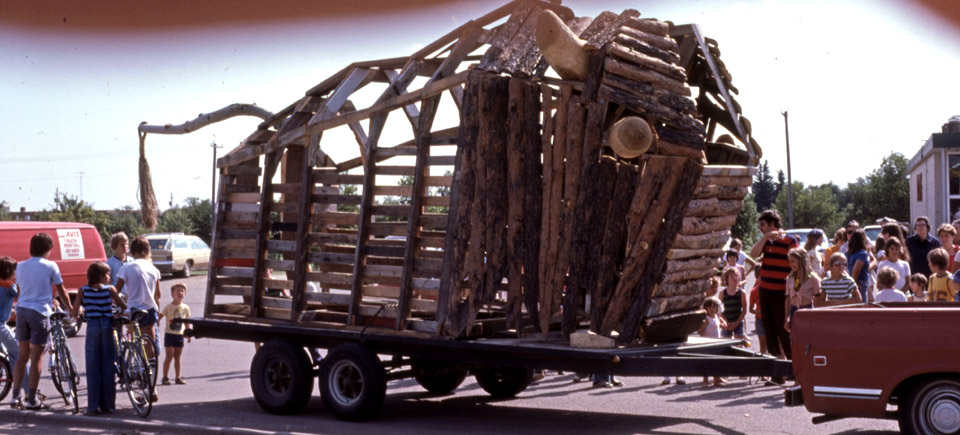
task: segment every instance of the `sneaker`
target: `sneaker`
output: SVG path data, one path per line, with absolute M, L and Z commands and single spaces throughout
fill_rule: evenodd
M 35 403 L 30 403 L 29 401 L 25 401 L 24 409 L 29 410 L 47 410 L 49 409 L 49 405 L 42 401 L 39 401 Z
M 661 383 L 661 385 L 669 385 L 670 383 L 671 382 L 669 378 L 664 378 Z M 678 382 L 679 384 L 679 381 Z
M 23 400 L 19 397 L 13 397 L 10 403 L 10 407 L 13 409 L 19 409 L 17 410 L 23 409 Z
M 592 384 L 594 388 L 610 388 L 613 386 L 611 382 L 605 381 L 596 381 Z
M 546 377 L 542 371 L 537 371 L 536 373 L 535 371 L 532 380 L 532 382 L 540 381 Z M 180 384 L 182 380 L 183 379 L 177 379 L 177 383 Z
M 584 376 L 582 376 L 578 374 L 574 376 L 573 381 L 574 383 L 578 383 L 587 378 L 590 375 Z
M 178 385 L 185 385 L 186 383 L 184 379 L 185 378 L 179 377 L 181 378 L 176 378 L 175 383 Z M 541 372 L 541 379 L 543 378 L 543 374 Z M 534 378 L 536 381 L 536 374 Z
M 101 414 L 102 413 L 98 410 L 88 410 L 84 411 L 83 415 L 88 416 L 97 416 Z
M 676 384 L 680 385 L 684 385 L 687 383 L 682 377 L 678 377 L 676 381 Z
M 161 385 L 162 385 L 166 386 L 171 385 L 170 382 L 169 378 L 164 377 L 161 381 Z
M 612 379 L 611 381 L 611 385 L 615 387 L 619 387 L 623 386 L 623 382 L 616 379 Z

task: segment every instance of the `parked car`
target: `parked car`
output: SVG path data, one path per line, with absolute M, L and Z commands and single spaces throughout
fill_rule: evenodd
M 30 240 L 36 234 L 42 232 L 49 234 L 55 243 L 47 259 L 57 264 L 61 274 L 64 288 L 72 300 L 78 289 L 87 284 L 86 271 L 90 264 L 96 261 L 106 261 L 105 250 L 97 228 L 90 224 L 66 222 L 16 221 L 0 221 L 0 256 L 11 256 L 19 262 L 30 258 Z M 70 322 L 65 329 L 69 336 L 76 335 L 81 324 Z M 55 289 L 51 286 L 51 291 L 56 295 Z M 10 320 L 14 321 L 15 313 Z
M 198 237 L 181 233 L 157 233 L 146 236 L 151 248 L 151 255 L 153 263 L 163 275 L 176 273 L 184 277 L 190 277 L 193 270 L 207 269 L 209 264 L 210 248 L 203 240 Z
M 863 228 L 864 232 L 865 232 L 868 239 L 872 244 L 879 238 L 882 228 L 880 225 L 868 225 Z
M 808 233 L 814 229 L 810 228 L 798 228 L 796 229 L 785 230 L 787 233 L 797 239 L 800 247 L 804 247 Z M 820 244 L 817 248 L 818 252 L 823 253 L 830 245 L 830 236 L 824 232 L 824 237 Z

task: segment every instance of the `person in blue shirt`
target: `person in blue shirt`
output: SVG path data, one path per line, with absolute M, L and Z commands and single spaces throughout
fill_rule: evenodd
M 18 344 L 12 330 L 7 326 L 12 310 L 14 300 L 18 295 L 17 287 L 15 283 L 17 262 L 11 256 L 0 257 L 0 345 L 5 351 L 11 366 L 15 366 L 19 353 Z
M 127 236 L 124 232 L 117 232 L 112 235 L 110 241 L 110 245 L 113 255 L 106 261 L 110 269 L 111 282 L 110 285 L 115 286 L 117 285 L 118 273 L 122 266 L 133 261 L 127 254 L 128 250 L 129 240 Z
M 33 410 L 46 409 L 50 407 L 38 399 L 37 392 L 42 370 L 41 360 L 51 328 L 50 317 L 54 311 L 54 303 L 51 288 L 55 287 L 68 313 L 72 311 L 72 305 L 63 286 L 63 281 L 57 264 L 47 259 L 54 245 L 51 236 L 45 233 L 38 233 L 31 238 L 30 247 L 31 258 L 18 264 L 15 272 L 18 280 L 19 297 L 16 309 L 16 338 L 18 342 L 20 356 L 13 371 L 13 390 L 11 407 Z M 28 380 L 27 397 L 25 401 L 21 400 L 21 388 L 29 359 L 30 369 Z

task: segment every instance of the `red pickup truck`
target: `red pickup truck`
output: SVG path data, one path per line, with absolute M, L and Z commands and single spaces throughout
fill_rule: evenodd
M 799 311 L 793 320 L 792 333 L 793 369 L 799 386 L 787 391 L 787 405 L 803 405 L 811 412 L 824 414 L 813 419 L 816 423 L 847 417 L 887 418 L 898 419 L 902 433 L 929 434 L 951 434 L 960 432 L 960 330 L 960 303 L 883 303 Z

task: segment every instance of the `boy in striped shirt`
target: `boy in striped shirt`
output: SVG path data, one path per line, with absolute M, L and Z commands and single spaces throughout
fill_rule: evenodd
M 825 295 L 826 301 L 821 305 L 836 305 L 856 303 L 862 303 L 862 298 L 855 282 L 846 272 L 847 268 L 847 257 L 842 253 L 837 252 L 831 255 L 828 262 L 829 272 L 829 276 L 823 279 L 821 282 L 822 295 Z

